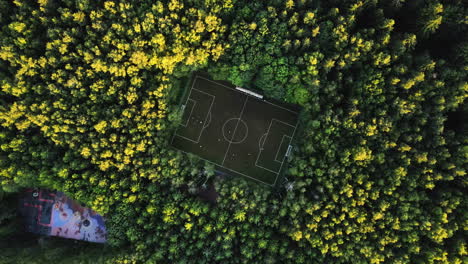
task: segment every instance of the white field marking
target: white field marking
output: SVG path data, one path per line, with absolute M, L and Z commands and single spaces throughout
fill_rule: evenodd
M 243 107 L 240 114 L 239 119 L 238 117 L 239 121 L 237 123 L 235 129 L 234 127 L 233 138 L 235 135 L 236 131 L 239 124 L 240 120 L 242 120 L 242 116 L 246 105 L 248 100 L 248 96 L 246 96 L 246 98 L 244 102 Z M 230 148 L 231 142 L 229 142 L 229 144 L 224 156 L 222 163 L 223 165 L 228 154 Z
M 264 102 L 272 105 L 282 109 L 290 112 L 295 114 L 299 114 L 299 113 L 283 107 L 270 102 L 265 100 L 261 100 Z
M 191 93 L 195 84 L 196 80 L 198 76 L 195 76 L 195 77 L 193 81 L 192 86 L 190 88 L 189 93 L 186 100 L 185 105 L 187 105 L 187 103 L 190 98 Z M 172 138 L 171 143 L 172 144 L 176 135 L 177 135 L 177 130 L 178 132 L 179 128 L 177 128 Z M 192 139 L 191 141 L 193 141 Z
M 214 103 L 215 98 L 213 98 L 213 99 L 210 106 L 208 110 L 208 112 L 203 123 L 202 128 L 200 132 L 198 137 L 197 142 L 199 142 L 203 132 L 208 125 L 206 127 L 205 125 L 207 122 L 209 116 L 211 116 L 211 110 Z
M 236 144 L 240 144 L 241 143 L 247 138 L 249 133 L 249 129 L 246 123 L 246 122 L 241 119 L 239 120 L 242 121 L 244 124 L 246 128 L 246 133 L 244 137 L 241 141 L 237 142 L 236 143 Z
M 194 90 L 195 90 L 199 92 L 203 93 L 207 95 L 215 98 L 216 96 L 213 95 L 204 91 L 194 88 L 191 89 Z
M 197 144 L 199 142 L 203 132 L 208 125 L 205 126 L 206 122 L 207 124 L 208 117 L 212 116 L 211 115 L 211 110 L 215 100 L 216 100 L 216 96 L 212 95 L 208 93 L 195 88 L 192 88 L 192 89 L 205 94 L 212 97 L 211 103 L 204 121 L 202 127 L 197 140 Z
M 282 168 L 284 164 L 284 161 L 286 157 L 285 155 L 283 158 L 283 161 L 281 165 L 278 173 L 273 184 L 274 185 L 275 185 Z M 292 140 L 295 134 L 299 121 L 299 118 L 296 123 L 296 127 L 295 125 L 294 130 L 291 136 L 291 138 L 289 142 L 289 145 L 291 145 Z
M 222 168 L 233 172 L 239 174 L 243 176 L 259 182 L 269 186 L 274 186 L 271 184 L 269 184 L 260 180 L 242 173 L 237 171 L 223 166 L 217 163 L 203 158 L 198 155 L 194 154 L 195 153 L 190 153 L 180 149 L 177 149 L 180 151 L 185 152 L 183 153 L 194 155 L 203 160 L 218 166 Z
M 195 77 L 198 78 L 203 79 L 205 80 L 219 85 L 223 86 L 227 88 L 235 91 L 238 92 L 235 88 L 230 87 L 209 79 L 199 76 Z M 260 100 L 260 101 L 270 104 L 277 107 L 293 113 L 298 114 L 298 112 L 293 111 L 289 109 L 283 107 L 270 102 L 265 100 Z M 252 97 L 258 100 L 258 98 L 250 95 Z
M 221 165 L 217 163 L 200 157 L 200 156 L 196 155 L 199 158 L 206 161 L 216 165 L 220 167 L 233 172 L 241 175 L 269 186 L 273 186 L 275 185 L 282 167 L 284 163 L 282 164 L 278 173 L 274 173 L 277 174 L 277 175 L 273 184 L 269 184 L 260 180 L 239 172 L 232 169 L 230 169 Z M 203 79 L 210 82 L 220 85 L 232 90 L 237 91 L 231 87 L 225 85 L 208 79 L 200 76 L 195 76 L 191 89 L 192 90 L 197 78 Z M 260 100 L 261 101 L 272 105 L 285 110 L 293 113 L 298 114 L 298 112 L 293 111 L 277 105 L 273 103 L 269 102 L 265 100 Z M 297 127 L 297 123 L 294 131 L 291 137 L 291 141 L 293 137 Z M 179 149 L 181 151 L 187 154 L 192 154 L 194 156 L 195 154 L 184 151 Z M 179 136 L 175 132 L 172 140 L 173 142 L 175 135 Z M 252 97 L 258 100 L 259 100 L 258 98 L 251 96 Z M 189 140 L 195 142 L 194 140 L 188 139 Z M 188 99 L 190 97 L 187 97 L 187 101 Z M 293 125 L 287 124 L 291 126 Z M 268 133 L 265 134 L 268 135 Z M 266 138 L 265 141 L 266 143 Z M 257 159 L 258 161 L 258 156 Z
M 212 97 L 210 106 L 206 115 L 201 129 L 198 136 L 197 140 L 194 140 L 181 135 L 177 133 L 178 129 L 177 130 L 175 134 L 175 136 L 177 136 L 186 139 L 195 143 L 199 143 L 201 136 L 204 130 L 207 126 L 205 126 L 206 122 L 207 122 L 208 118 L 211 114 L 211 110 L 213 105 L 216 98 L 216 96 L 210 94 L 200 90 L 193 88 L 193 85 L 190 91 L 189 96 L 187 99 L 186 103 L 187 105 L 188 100 L 191 100 L 196 102 L 196 100 L 190 99 L 189 99 L 192 93 L 192 90 L 194 90 L 205 94 L 211 97 Z
M 204 79 L 204 80 L 220 85 L 233 90 L 236 90 L 234 89 L 233 88 L 220 83 L 206 78 L 201 76 L 198 76 L 197 74 L 196 78 Z
M 239 119 L 239 122 L 241 122 L 245 125 L 246 129 L 246 131 L 245 135 L 242 140 L 241 140 L 237 142 L 231 142 L 234 144 L 239 144 L 243 142 L 248 136 L 248 127 L 246 123 L 241 119 Z M 235 135 L 235 133 L 233 136 L 233 140 Z
M 233 117 L 235 118 L 230 118 L 225 121 L 222 127 L 222 130 L 223 138 L 228 142 L 232 141 L 230 140 L 225 137 L 225 125 L 232 120 L 237 119 L 239 118 Z
M 264 141 L 262 143 L 262 139 L 268 134 L 266 133 L 264 133 L 260 138 L 258 142 L 258 145 L 259 149 L 263 149 L 263 145 Z
M 212 118 L 212 116 L 211 111 L 207 114 L 209 114 L 209 119 L 207 123 L 203 126 L 203 129 L 207 128 L 211 122 Z
M 198 78 L 201 79 L 211 82 L 215 84 L 220 85 L 237 92 L 240 93 L 240 92 L 233 88 L 225 85 L 223 84 L 197 75 L 197 76 L 194 78 L 190 92 L 191 92 L 191 90 L 195 88 L 192 87 L 195 85 L 196 81 Z M 282 109 L 293 113 L 297 114 L 299 113 L 291 110 L 275 104 L 265 100 L 260 100 L 261 101 L 277 107 Z M 172 140 L 172 142 L 177 133 L 177 129 L 176 132 L 173 137 Z M 257 100 L 259 100 L 259 99 L 255 97 L 251 96 Z M 190 96 L 190 93 L 188 98 L 187 96 L 187 100 Z M 191 141 L 193 141 L 192 139 Z
M 273 173 L 277 175 L 278 175 L 279 171 L 274 171 L 265 167 L 261 166 L 256 164 L 255 166 L 263 169 Z
M 257 163 L 260 156 L 263 150 L 263 147 L 268 137 L 270 129 L 274 119 L 271 119 L 269 126 L 266 133 L 264 135 L 266 134 L 265 139 L 263 143 L 264 144 L 260 143 L 259 145 L 260 147 L 260 144 L 262 145 L 261 146 L 255 162 L 255 166 L 262 168 L 263 168 L 262 166 L 258 166 Z M 260 139 L 264 136 L 262 134 L 262 137 Z
M 285 155 L 287 156 L 285 157 L 289 157 L 289 156 L 292 150 L 292 145 L 288 145 L 288 147 L 287 151 Z
M 277 161 L 276 158 L 277 155 L 280 148 L 281 148 L 281 144 L 280 143 L 276 156 L 275 154 L 275 159 L 274 161 L 281 163 L 280 169 L 278 171 L 274 171 L 266 168 L 257 164 L 263 150 L 263 148 L 261 148 L 257 156 L 256 163 L 255 161 L 255 166 L 262 168 L 269 171 L 274 172 L 278 176 L 284 163 L 285 157 L 284 155 L 282 161 Z M 288 144 L 290 144 L 295 130 L 297 128 L 289 124 L 274 118 L 272 118 L 270 122 L 270 123 L 269 127 L 267 131 L 267 135 L 265 139 L 265 143 L 267 141 L 270 129 L 273 122 L 274 121 L 276 121 L 284 124 L 294 128 L 293 134 L 290 136 L 288 136 L 290 139 Z
M 278 122 L 282 123 L 289 126 L 293 128 L 294 128 L 296 127 L 292 125 L 277 119 L 273 118 L 272 120 L 274 120 Z
M 192 101 L 193 103 L 193 105 L 190 111 L 190 113 L 185 124 L 180 124 L 184 127 L 187 127 L 188 124 L 192 115 L 194 109 L 196 105 L 196 101 L 191 99 L 188 99 L 187 102 Z M 186 106 L 187 105 L 184 105 L 184 111 Z
M 237 144 L 241 143 L 247 138 L 248 134 L 248 127 L 246 123 L 242 119 L 236 118 L 231 118 L 224 122 L 224 123 L 222 127 L 222 131 L 223 137 L 226 141 L 230 143 Z M 225 125 L 232 120 L 234 120 L 237 119 L 239 120 L 237 124 L 238 126 L 239 122 L 242 122 L 244 124 L 247 130 L 245 136 L 240 141 L 236 142 L 233 141 L 235 134 L 232 135 L 232 139 L 230 140 L 226 138 L 225 134 Z
M 275 156 L 275 160 L 276 162 L 280 162 L 282 161 L 278 160 L 278 156 L 279 152 L 281 149 L 281 147 L 283 143 L 284 138 L 287 137 L 291 138 L 291 137 L 287 135 L 283 135 L 279 147 Z M 287 155 L 287 150 L 286 153 L 283 155 Z M 289 150 L 289 145 L 288 148 Z
M 183 138 L 190 141 L 194 143 L 199 143 L 199 142 L 194 140 L 178 134 L 174 135 L 181 138 Z

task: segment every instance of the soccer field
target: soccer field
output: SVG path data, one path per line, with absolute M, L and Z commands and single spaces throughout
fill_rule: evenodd
M 201 158 L 213 163 L 221 170 L 231 174 L 240 175 L 271 186 L 275 185 L 285 165 L 286 158 L 291 152 L 291 143 L 297 127 L 298 113 L 289 107 L 282 106 L 276 103 L 270 102 L 239 90 L 234 87 L 197 75 L 193 79 L 186 97 L 184 99 L 182 121 L 176 130 L 171 144 L 179 150 L 197 155 Z

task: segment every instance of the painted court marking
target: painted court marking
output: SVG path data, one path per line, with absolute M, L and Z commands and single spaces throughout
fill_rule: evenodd
M 237 171 L 223 166 L 218 163 L 214 162 L 210 160 L 205 159 L 193 153 L 186 152 L 186 151 L 178 149 L 181 151 L 187 154 L 194 155 L 203 160 L 218 166 L 222 168 L 233 172 L 259 182 L 269 186 L 274 186 L 274 184 L 269 184 L 260 180 L 242 173 Z M 276 180 L 275 181 L 276 183 Z
M 290 139 L 289 143 L 291 141 L 292 137 L 287 135 L 283 135 L 282 138 L 281 143 L 280 141 L 279 147 L 275 156 L 275 160 L 276 162 L 280 162 L 282 161 L 278 160 L 278 155 L 280 151 L 283 144 L 284 138 L 286 137 L 290 138 Z M 284 155 L 288 156 L 287 155 L 287 150 L 286 153 Z M 288 144 L 288 150 L 289 148 L 290 144 L 289 146 Z
M 291 142 L 290 140 L 288 150 L 287 154 L 289 154 L 287 155 L 286 154 L 283 158 L 283 163 L 281 163 L 280 167 L 279 172 L 281 172 L 281 170 L 284 164 L 284 160 L 285 160 L 288 155 L 289 156 L 290 151 L 292 151 L 289 148 L 290 146 L 292 150 Z M 291 141 L 294 136 L 297 128 L 297 123 L 296 126 L 295 126 L 292 134 L 291 135 L 292 139 L 291 137 Z M 273 184 L 274 185 L 276 184 L 279 174 L 278 174 L 275 179 L 275 180 Z
M 177 133 L 180 129 L 177 129 L 174 135 L 195 143 L 199 143 L 204 130 L 208 127 L 212 120 L 212 108 L 216 98 L 216 96 L 198 89 L 194 88 L 197 79 L 201 79 L 227 88 L 245 96 L 246 98 L 243 104 L 239 117 L 234 117 L 227 120 L 224 122 L 222 129 L 224 139 L 229 142 L 221 164 L 203 158 L 194 153 L 190 153 L 183 150 L 179 150 L 185 153 L 195 155 L 201 159 L 216 165 L 222 168 L 233 172 L 269 186 L 274 186 L 277 180 L 286 159 L 290 154 L 292 146 L 290 145 L 294 136 L 297 125 L 295 126 L 274 118 L 271 119 L 267 132 L 262 134 L 258 142 L 259 146 L 259 151 L 254 166 L 270 172 L 276 175 L 273 185 L 230 168 L 223 166 L 230 150 L 231 144 L 241 144 L 248 136 L 248 131 L 249 129 L 242 117 L 248 101 L 249 97 L 295 114 L 299 114 L 296 112 L 291 110 L 267 101 L 266 100 L 262 100 L 251 95 L 240 92 L 232 87 L 227 86 L 221 83 L 216 82 L 200 76 L 196 76 L 190 89 L 185 105 L 181 106 L 183 107 L 182 111 L 188 111 L 188 109 L 184 109 L 189 101 L 193 104 L 186 122 L 179 125 L 182 127 L 187 127 L 194 113 L 193 114 L 196 105 L 202 103 L 198 100 L 191 99 L 192 91 L 196 91 L 207 95 L 211 97 L 211 103 L 209 107 L 202 126 L 196 140 L 188 138 Z M 273 122 L 278 122 L 286 125 L 294 129 L 291 135 L 283 134 L 282 138 L 274 159 L 275 162 L 281 163 L 279 170 L 277 171 L 258 165 L 259 158 L 264 149 L 264 145 L 270 133 L 270 130 Z M 224 132 L 225 126 L 229 120 L 238 119 L 232 135 L 231 140 L 227 139 Z M 238 128 L 240 122 L 242 122 L 247 129 L 246 133 L 242 140 L 236 142 L 232 141 L 236 135 Z M 288 147 L 286 152 L 281 159 L 280 150 L 282 148 L 284 141 L 288 141 Z M 289 137 L 289 141 L 284 139 Z
M 246 100 L 244 102 L 243 107 L 242 109 L 239 117 L 238 120 L 242 120 L 242 116 L 245 109 L 246 103 L 247 105 L 248 98 L 246 95 Z M 224 158 L 222 162 L 223 165 L 225 161 L 229 151 L 230 147 L 232 143 L 230 141 L 229 144 L 225 153 Z M 234 127 L 233 137 L 234 137 L 238 127 L 239 123 L 239 121 L 238 121 L 235 128 Z
M 192 94 L 192 90 L 203 93 L 211 97 L 212 97 L 210 106 L 205 117 L 203 124 L 198 136 L 197 140 L 194 140 L 181 135 L 176 132 L 176 136 L 180 137 L 193 142 L 195 143 L 199 143 L 199 142 L 204 130 L 208 127 L 207 122 L 209 118 L 211 123 L 211 112 L 216 96 L 210 94 L 200 90 L 193 88 L 193 84 L 192 87 L 187 98 L 186 104 L 184 105 L 187 105 L 188 100 L 191 100 L 195 102 L 197 101 L 189 98 Z M 192 112 L 187 122 L 187 125 L 192 116 Z
M 281 143 L 278 148 L 277 152 L 275 156 L 275 160 L 274 161 L 281 163 L 280 169 L 277 171 L 275 171 L 269 168 L 264 167 L 260 165 L 258 165 L 258 161 L 264 149 L 263 146 L 264 144 L 267 140 L 270 133 L 270 130 L 272 125 L 274 121 L 279 122 L 294 128 L 294 130 L 291 136 L 286 136 L 290 138 L 288 144 L 288 145 L 291 143 L 296 127 L 290 124 L 284 122 L 280 120 L 273 118 L 272 118 L 269 125 L 264 142 L 259 144 L 261 147 L 257 156 L 257 158 L 255 162 L 255 166 L 271 172 L 277 175 L 277 178 L 281 170 L 282 166 L 286 157 L 286 154 L 281 161 L 278 161 L 277 158 L 278 153 L 281 148 L 282 143 L 285 135 L 284 134 Z M 260 139 L 260 141 L 263 137 L 263 134 Z
M 210 107 L 210 112 L 208 112 L 208 122 L 205 123 L 203 127 L 203 129 L 207 128 L 211 122 L 212 118 L 211 109 Z
M 264 149 L 263 148 L 264 142 L 265 144 L 265 139 L 264 139 L 267 135 L 267 133 L 263 133 L 258 142 L 259 143 L 258 145 L 260 150 Z
M 192 109 L 191 107 L 190 113 L 185 123 L 186 124 L 182 124 L 183 127 L 187 127 L 187 126 L 192 115 L 194 109 L 196 105 L 196 101 L 191 99 L 188 99 L 187 102 L 188 103 L 189 101 L 193 102 Z M 184 105 L 182 111 L 185 111 L 186 105 Z
M 248 127 L 246 123 L 242 119 L 236 118 L 229 118 L 223 125 L 222 129 L 222 133 L 225 140 L 230 143 L 237 144 L 241 143 L 247 138 L 248 134 Z M 246 129 L 246 132 L 244 136 L 241 140 L 237 141 L 233 141 L 235 134 L 233 134 L 231 139 L 226 138 L 226 133 L 225 126 L 232 120 L 238 120 L 238 123 L 235 124 L 238 125 L 240 121 L 242 123 Z

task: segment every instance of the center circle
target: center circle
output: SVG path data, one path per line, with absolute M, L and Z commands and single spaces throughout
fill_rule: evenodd
M 246 138 L 248 134 L 248 129 L 247 125 L 242 119 L 238 118 L 230 118 L 223 124 L 222 131 L 224 139 L 230 143 L 234 143 L 235 144 L 243 142 Z

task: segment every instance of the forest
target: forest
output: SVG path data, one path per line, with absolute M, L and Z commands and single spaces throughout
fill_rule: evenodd
M 468 126 L 468 5 L 462 0 L 279 0 L 257 1 L 235 0 L 100 1 L 84 0 L 0 0 L 0 263 L 42 263 L 64 261 L 71 263 L 459 263 L 468 263 Z M 205 72 L 214 79 L 261 91 L 266 97 L 301 106 L 300 124 L 285 176 L 288 183 L 271 188 L 242 178 L 216 175 L 213 165 L 193 155 L 188 155 L 170 147 L 170 139 L 181 118 L 180 97 L 193 71 Z M 23 232 L 16 211 L 16 197 L 23 189 L 34 187 L 60 191 L 105 216 L 109 242 L 103 245 L 53 238 L 39 238 Z M 205 200 L 201 195 L 207 184 L 217 191 L 217 201 Z

